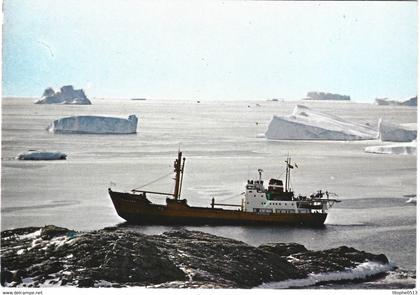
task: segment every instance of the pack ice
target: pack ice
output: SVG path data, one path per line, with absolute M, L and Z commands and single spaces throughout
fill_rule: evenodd
M 417 123 L 397 125 L 388 122 L 384 122 L 382 118 L 380 118 L 378 123 L 379 135 L 379 139 L 382 141 L 405 142 L 410 142 L 417 138 Z
M 17 159 L 22 160 L 65 160 L 67 156 L 67 155 L 61 152 L 53 152 L 43 151 L 29 150 L 29 151 L 21 153 L 17 156 Z
M 264 136 L 268 139 L 281 140 L 364 140 L 377 138 L 377 130 L 371 127 L 364 125 L 347 121 L 337 116 L 314 110 L 302 105 L 297 105 L 291 115 L 283 116 L 273 116 L 273 117 Z
M 103 134 L 127 134 L 136 133 L 137 127 L 138 118 L 134 115 L 130 115 L 127 119 L 115 117 L 95 116 L 76 116 L 61 118 L 53 121 L 47 128 L 48 131 L 56 133 L 80 133 Z
M 91 104 L 90 100 L 86 96 L 83 89 L 74 89 L 72 85 L 60 87 L 60 91 L 55 92 L 53 88 L 49 88 L 45 89 L 43 95 L 41 99 L 35 102 L 35 104 L 70 104 L 89 105 Z

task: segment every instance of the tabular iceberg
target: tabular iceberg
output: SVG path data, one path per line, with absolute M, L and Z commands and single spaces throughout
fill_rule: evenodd
M 38 151 L 34 150 L 29 150 L 29 151 L 19 154 L 16 158 L 20 160 L 65 160 L 67 156 L 66 154 L 59 152 Z
M 74 89 L 72 85 L 70 85 L 61 87 L 60 91 L 56 92 L 51 88 L 45 89 L 43 95 L 41 99 L 35 102 L 35 104 L 71 104 L 90 105 L 91 103 L 84 93 L 83 89 Z
M 365 148 L 365 152 L 370 153 L 387 154 L 408 155 L 416 155 L 417 147 L 417 143 L 418 142 L 415 141 L 408 143 L 401 143 L 389 145 L 379 146 L 370 146 Z
M 266 139 L 283 140 L 358 140 L 375 139 L 378 135 L 377 130 L 371 127 L 364 125 L 347 121 L 339 117 L 321 112 L 312 110 L 304 105 L 297 105 L 291 115 L 285 116 L 274 116 L 269 125 L 265 135 Z
M 348 101 L 350 100 L 350 96 L 346 95 L 335 94 L 331 93 L 319 92 L 309 92 L 308 91 L 306 99 L 305 97 L 304 100 L 338 100 L 343 101 L 341 100 Z
M 378 123 L 379 134 L 379 138 L 383 141 L 404 142 L 411 142 L 417 138 L 417 127 L 416 123 L 410 124 L 398 125 L 387 122 L 385 124 L 381 117 Z
M 94 116 L 76 116 L 61 118 L 53 121 L 47 128 L 48 131 L 56 133 L 79 133 L 102 134 L 127 134 L 136 133 L 137 127 L 138 118 L 134 115 L 130 115 L 127 119 L 114 117 Z

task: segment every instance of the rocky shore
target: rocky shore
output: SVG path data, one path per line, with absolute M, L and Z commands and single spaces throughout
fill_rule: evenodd
M 137 286 L 160 288 L 249 288 L 265 286 L 273 282 L 284 282 L 283 287 L 296 286 L 296 282 L 302 282 L 311 278 L 313 284 L 321 284 L 326 281 L 340 280 L 340 274 L 346 274 L 342 280 L 351 280 L 351 271 L 369 266 L 371 271 L 367 271 L 365 277 L 355 276 L 357 280 L 369 280 L 392 269 L 386 256 L 382 254 L 376 255 L 344 246 L 321 251 L 312 251 L 299 244 L 291 243 L 271 243 L 254 247 L 243 242 L 196 231 L 189 231 L 184 229 L 166 232 L 159 235 L 146 235 L 128 229 L 111 227 L 89 232 L 79 232 L 51 225 L 40 228 L 32 227 L 1 231 L 1 286 L 14 287 L 74 286 L 81 287 L 114 287 Z

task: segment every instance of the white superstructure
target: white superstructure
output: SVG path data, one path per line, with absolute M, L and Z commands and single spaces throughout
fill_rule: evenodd
M 308 197 L 304 196 L 295 196 L 288 184 L 290 183 L 290 169 L 294 169 L 290 162 L 290 158 L 288 158 L 286 162 L 286 183 L 284 186 L 282 180 L 274 179 L 270 179 L 267 189 L 264 185 L 264 182 L 261 178 L 262 170 L 258 168 L 259 176 L 259 180 L 248 180 L 245 189 L 245 198 L 243 201 L 243 210 L 246 212 L 253 212 L 261 214 L 292 213 L 325 213 L 329 205 L 330 205 L 337 200 L 329 199 L 329 193 L 320 191 Z

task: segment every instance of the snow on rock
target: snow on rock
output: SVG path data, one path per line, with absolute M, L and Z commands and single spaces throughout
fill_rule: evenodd
M 285 281 L 265 283 L 261 284 L 258 288 L 271 289 L 283 289 L 292 288 L 313 286 L 325 282 L 330 282 L 346 280 L 350 281 L 355 280 L 365 280 L 370 277 L 392 270 L 395 266 L 394 263 L 390 263 L 386 264 L 376 262 L 368 261 L 358 265 L 354 268 L 347 268 L 343 271 L 339 271 L 323 273 L 310 273 L 307 278 L 299 279 L 290 279 Z
M 417 123 L 398 125 L 387 122 L 385 124 L 381 117 L 378 123 L 379 134 L 379 138 L 383 141 L 404 142 L 411 142 L 417 138 Z
M 375 100 L 375 104 L 380 105 L 402 106 L 417 106 L 417 96 L 416 96 L 402 102 L 389 99 L 390 98 L 376 98 Z
M 136 133 L 137 127 L 138 118 L 134 115 L 130 115 L 127 119 L 114 117 L 96 116 L 76 116 L 61 118 L 53 121 L 47 128 L 48 131 L 56 133 L 81 133 L 104 134 L 127 134 Z
M 45 89 L 43 95 L 41 99 L 35 102 L 35 104 L 70 104 L 89 105 L 91 104 L 90 100 L 86 96 L 83 89 L 74 89 L 72 85 L 71 85 L 61 87 L 60 91 L 56 92 L 51 88 Z
M 347 280 L 370 280 L 372 276 L 382 273 L 394 268 L 384 254 L 374 254 L 344 246 L 318 251 L 308 250 L 305 246 L 294 243 L 269 243 L 256 247 L 243 242 L 198 231 L 189 231 L 185 229 L 173 230 L 156 235 L 146 235 L 134 230 L 111 227 L 89 232 L 77 232 L 64 228 L 51 225 L 41 228 L 24 228 L 1 231 L 2 252 L 1 257 L 1 285 L 9 287 L 59 286 L 80 287 L 119 287 L 190 288 L 251 288 L 278 281 L 286 287 L 317 282 Z M 33 234 L 34 230 L 40 230 L 40 235 L 30 239 L 20 239 L 19 236 Z M 22 255 L 16 253 L 23 248 Z M 289 261 L 290 255 L 296 259 Z
M 61 152 L 54 152 L 42 151 L 31 150 L 22 153 L 17 156 L 18 161 L 19 160 L 65 160 L 67 156 L 67 155 Z
M 266 139 L 283 140 L 364 140 L 377 138 L 377 130 L 365 125 L 347 121 L 337 116 L 313 110 L 303 105 L 297 105 L 291 115 L 285 116 L 274 116 L 269 125 L 265 135 Z
M 370 146 L 365 148 L 365 152 L 370 153 L 387 154 L 408 155 L 416 155 L 417 145 L 416 141 L 412 141 L 414 142 L 406 143 L 400 143 L 388 145 L 380 146 Z
M 306 97 L 305 100 L 344 100 L 348 101 L 350 100 L 350 96 L 337 94 L 321 92 L 308 92 Z

